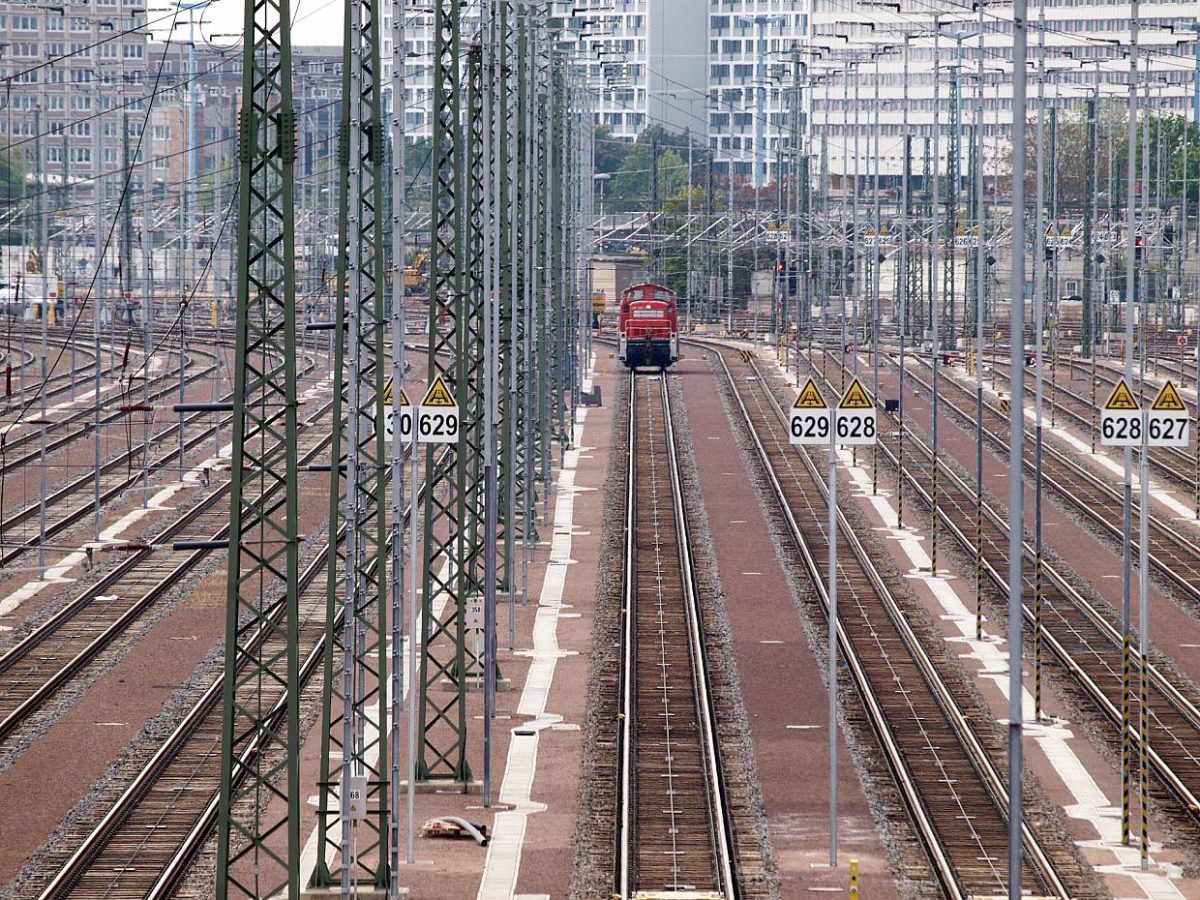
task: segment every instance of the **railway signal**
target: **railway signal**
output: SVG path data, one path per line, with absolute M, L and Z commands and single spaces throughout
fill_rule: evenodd
M 1101 443 L 1105 446 L 1137 447 L 1141 445 L 1143 424 L 1140 405 L 1123 377 L 1118 383 L 1104 406 L 1101 418 Z
M 419 443 L 457 443 L 459 439 L 460 413 L 457 402 L 442 378 L 438 376 L 430 386 L 417 409 L 416 424 Z
M 855 378 L 843 394 L 837 406 L 834 418 L 835 438 L 837 444 L 867 445 L 876 444 L 878 431 L 877 422 L 877 412 L 874 401 L 860 383 L 859 379 Z
M 1163 386 L 1149 409 L 1147 425 L 1147 444 L 1152 447 L 1181 447 L 1185 448 L 1189 446 L 1189 428 L 1190 418 L 1187 408 L 1174 384 L 1168 380 Z
M 791 444 L 828 444 L 830 436 L 831 418 L 829 407 L 816 385 L 814 380 L 810 378 L 799 393 L 790 412 L 789 431 Z

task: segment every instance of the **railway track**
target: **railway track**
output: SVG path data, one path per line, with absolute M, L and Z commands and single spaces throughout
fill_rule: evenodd
M 1084 465 L 1073 460 L 1069 454 L 1044 441 L 1041 481 L 1079 516 L 1092 524 L 1099 533 L 1119 542 L 1123 535 L 1119 519 L 1109 514 L 1123 505 L 1122 495 Z M 1149 555 L 1152 573 L 1161 584 L 1169 585 L 1193 603 L 1200 603 L 1200 542 L 1182 530 L 1168 525 L 1152 511 L 1149 522 Z M 939 401 L 944 410 L 973 426 L 975 419 L 975 394 L 951 377 L 939 381 L 943 388 Z M 1008 452 L 1008 416 L 985 399 L 982 432 L 985 440 L 1005 459 Z M 1034 433 L 1027 427 L 1024 432 L 1027 448 L 1023 461 L 1025 476 L 1032 477 L 1035 473 L 1033 458 Z M 928 391 L 930 383 L 911 369 L 907 376 Z M 948 395 L 951 391 L 969 400 L 961 405 Z M 1136 533 L 1133 537 L 1134 555 L 1140 551 Z
M 48 494 L 46 500 L 47 515 L 46 538 L 56 537 L 91 514 L 95 507 L 96 473 L 92 471 L 69 480 Z M 39 502 L 30 502 L 0 522 L 0 568 L 10 565 L 24 554 L 37 549 L 41 538 L 38 523 L 41 509 Z M 134 463 L 143 453 L 143 444 L 140 442 L 101 463 L 99 495 L 101 504 L 107 503 L 135 486 L 142 478 L 140 464 L 135 470 Z M 184 453 L 198 447 L 218 430 L 227 427 L 232 420 L 231 415 L 221 415 L 215 422 L 209 412 L 190 413 L 184 420 Z M 149 467 L 151 472 L 167 467 L 180 459 L 178 442 L 172 442 L 171 448 L 158 454 Z M 151 437 L 151 447 L 159 446 L 179 434 L 179 422 L 173 422 Z M 88 500 L 70 507 L 70 497 L 86 493 Z M 229 394 L 221 399 L 228 401 L 233 395 Z M 166 394 L 175 389 L 168 386 Z
M 224 675 L 213 681 L 67 858 L 49 861 L 38 900 L 91 899 L 102 896 L 111 900 L 167 900 L 176 890 L 216 825 L 220 776 Z M 302 692 L 322 670 L 325 630 L 328 541 L 300 573 L 299 609 L 303 618 L 298 630 L 301 655 L 299 671 Z M 286 710 L 286 691 L 279 685 L 263 685 L 264 704 L 276 726 Z M 256 639 L 269 645 L 260 655 L 275 647 L 280 655 L 285 651 L 276 628 L 268 638 L 260 628 Z M 261 748 L 249 745 L 244 753 L 257 754 Z M 333 627 L 341 627 L 340 609 Z M 404 513 L 406 522 L 413 507 L 411 503 Z M 420 505 L 424 488 L 415 501 Z
M 57 898 L 169 898 L 216 823 L 221 758 L 223 677 L 211 683 L 191 709 L 137 774 L 76 850 L 63 863 L 57 864 L 38 900 Z M 301 647 L 308 648 L 299 666 L 300 684 L 303 689 L 320 669 L 323 652 L 325 585 L 321 577 L 325 572 L 327 548 L 301 572 L 300 610 L 307 616 L 297 631 Z M 286 709 L 286 692 L 275 686 L 262 686 L 271 727 L 278 727 Z M 280 654 L 286 650 L 274 628 L 268 638 L 260 628 L 257 639 Z M 257 746 L 246 749 L 248 754 L 261 751 Z
M 1007 894 L 1008 813 L 1006 780 L 971 723 L 989 719 L 988 710 L 964 709 L 940 674 L 938 665 L 910 624 L 906 609 L 887 584 L 840 510 L 837 546 L 839 598 L 838 645 L 942 896 L 956 898 Z M 717 351 L 720 365 L 795 546 L 827 618 L 826 570 L 820 561 L 828 557 L 827 502 L 823 479 L 812 453 L 789 445 L 785 413 L 754 363 L 726 348 Z M 1062 860 L 1023 822 L 1023 885 L 1040 896 L 1066 897 L 1073 895 L 1058 871 Z
M 1099 421 L 1099 411 L 1097 407 L 1102 405 L 1122 376 L 1109 370 L 1105 365 L 1096 369 L 1096 381 L 1107 386 L 1097 394 L 1096 404 L 1070 387 L 1070 380 L 1065 386 L 1061 380 L 1056 390 L 1055 408 L 1058 415 L 1064 415 L 1086 435 L 1098 435 Z M 1148 461 L 1152 472 L 1190 493 L 1195 492 L 1198 483 L 1195 476 L 1196 456 L 1194 451 L 1180 448 L 1152 447 L 1149 453 Z M 1140 398 L 1144 407 L 1153 402 L 1153 391 L 1150 395 Z M 1007 363 L 1001 363 L 995 367 L 1006 374 L 1009 370 Z M 1132 384 L 1131 389 L 1137 394 L 1139 384 Z M 1047 423 L 1053 420 L 1044 413 L 1044 419 Z M 1026 380 L 1032 381 L 1032 373 L 1027 373 Z M 1027 399 L 1031 398 L 1032 392 L 1027 389 Z M 1196 435 L 1192 435 L 1192 444 L 1196 443 Z
M 90 362 L 74 366 L 73 371 L 61 371 L 51 374 L 47 382 L 48 397 L 54 397 L 70 391 L 73 374 L 75 386 L 86 385 L 94 378 L 95 358 L 95 347 L 76 344 L 76 352 L 89 358 Z M 34 370 L 40 367 L 40 356 L 28 349 L 22 352 L 18 346 L 14 351 L 24 357 L 12 365 L 12 375 L 20 377 L 22 383 L 3 399 L 6 405 L 18 404 L 23 397 L 35 395 L 40 385 L 40 373 Z M 48 346 L 56 352 L 61 348 L 70 348 L 70 344 L 57 335 L 52 334 L 48 339 Z M 102 369 L 102 375 L 107 376 L 120 368 L 115 364 Z M 40 348 L 40 334 L 35 338 L 29 338 Z M 10 361 L 5 355 L 5 360 L 0 369 L 4 369 Z M 11 336 L 7 336 L 6 343 L 11 344 Z M 26 378 L 26 369 L 31 370 Z
M 700 896 L 732 900 L 740 896 L 730 820 L 717 739 L 715 700 L 709 688 L 701 618 L 696 592 L 666 378 L 631 374 L 625 558 L 621 664 L 616 895 L 624 898 L 682 891 L 707 892 Z
M 172 545 L 185 542 L 220 542 L 228 539 L 229 505 L 229 483 L 223 484 L 144 544 L 131 549 L 128 557 L 0 655 L 0 747 L 32 718 L 47 701 L 70 685 L 92 662 L 214 551 L 210 548 L 175 549 Z M 297 449 L 301 465 L 306 465 L 330 444 L 330 432 L 320 426 L 333 406 L 329 402 L 310 419 Z
M 1058 669 L 1082 691 L 1110 729 L 1109 734 L 1120 745 L 1123 728 L 1131 744 L 1137 745 L 1137 726 L 1141 708 L 1136 691 L 1143 665 L 1135 646 L 1130 651 L 1131 707 L 1122 716 L 1123 636 L 1110 623 L 1117 617 L 1075 589 L 1065 574 L 1043 559 L 1039 566 L 1034 546 L 1025 542 L 1025 596 L 1034 600 L 1023 605 L 1024 624 L 1036 644 L 1039 640 Z M 1200 691 L 1190 684 L 1178 683 L 1151 660 L 1148 668 L 1148 712 L 1151 743 L 1147 754 L 1150 771 L 1176 802 L 1181 813 L 1200 830 L 1200 758 L 1194 749 L 1200 745 Z M 974 488 L 942 460 L 938 459 L 938 520 L 965 554 L 975 557 L 977 527 L 980 539 L 982 572 L 993 608 L 1005 609 L 1008 595 L 1008 515 L 987 499 L 979 509 Z M 930 515 L 933 510 L 932 450 L 921 435 L 905 424 L 903 476 L 907 494 L 911 488 Z M 881 428 L 880 459 L 897 474 L 899 470 L 898 432 Z M 811 367 L 818 378 L 819 367 Z
M 94 430 L 94 405 L 81 407 L 45 426 L 47 437 L 46 454 L 62 450 Z M 24 466 L 41 461 L 40 441 L 42 428 L 36 425 L 28 431 L 12 437 L 5 436 L 4 453 L 0 457 L 0 476 L 11 476 Z M 172 399 L 178 390 L 178 366 L 151 379 L 156 386 L 151 389 L 150 403 Z M 102 428 L 129 421 L 134 412 L 121 408 L 120 398 L 110 396 L 107 402 L 111 404 L 110 411 L 102 413 L 100 423 Z M 186 383 L 191 384 L 212 374 L 217 369 L 215 362 L 185 376 Z M 144 399 L 139 394 L 132 403 L 141 404 Z

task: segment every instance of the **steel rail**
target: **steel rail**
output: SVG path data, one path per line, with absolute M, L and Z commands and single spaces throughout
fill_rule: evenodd
M 1121 728 L 1120 708 L 1089 673 L 1087 663 L 1078 661 L 1053 632 L 1043 625 L 1043 640 L 1061 665 L 1119 732 Z M 1053 565 L 1043 559 L 1043 578 L 1083 615 L 1089 624 L 1103 634 L 1113 650 L 1121 650 L 1123 637 L 1101 612 L 1077 591 Z M 1193 728 L 1200 743 L 1200 709 L 1154 664 L 1150 663 L 1147 669 L 1151 677 L 1151 685 L 1173 710 Z M 1200 799 L 1152 745 L 1149 750 L 1149 758 L 1153 771 L 1189 815 L 1200 825 Z M 940 505 L 939 518 L 964 551 L 974 554 L 974 542 Z M 940 459 L 939 476 L 974 503 L 974 489 Z M 998 590 L 1007 591 L 1007 574 L 985 555 L 983 561 L 987 577 Z M 994 528 L 1007 529 L 1007 518 L 985 500 L 983 507 L 985 518 Z M 906 443 L 920 451 L 927 463 L 931 452 L 924 440 L 905 425 Z M 932 499 L 924 485 L 906 467 L 906 477 L 926 505 L 932 509 Z M 1030 629 L 1034 628 L 1035 612 L 1028 604 L 1023 604 L 1023 618 Z M 881 443 L 881 448 L 894 469 L 898 466 L 897 457 L 889 446 Z M 1031 565 L 1036 553 L 1031 544 L 1024 542 L 1024 552 Z M 1136 668 L 1141 669 L 1141 657 L 1134 648 L 1131 657 Z M 1130 723 L 1131 732 L 1137 729 Z
M 1151 467 L 1186 489 L 1194 491 L 1196 487 L 1196 479 L 1191 474 L 1173 466 L 1172 461 L 1189 468 L 1195 464 L 1194 454 L 1181 448 L 1171 447 L 1152 447 L 1148 460 Z M 1058 412 L 1065 414 L 1081 426 L 1086 434 L 1092 432 L 1092 421 L 1090 417 L 1069 405 L 1065 405 L 1061 401 L 1056 404 Z M 1092 408 L 1091 401 L 1060 382 L 1056 388 L 1056 393 L 1068 398 L 1081 408 L 1090 412 Z M 1107 384 L 1115 386 L 1119 377 L 1097 368 L 1097 378 Z M 1007 369 L 1007 363 L 1002 363 L 996 368 Z
M 853 556 L 888 611 L 891 618 L 954 731 L 955 736 L 978 770 L 1001 816 L 1007 816 L 1007 782 L 995 766 L 916 635 L 880 573 L 840 509 L 837 513 L 842 536 L 852 548 Z M 841 621 L 837 625 L 838 641 L 893 776 L 913 818 L 919 838 L 929 854 L 937 879 L 949 897 L 970 896 L 960 883 L 937 828 L 924 804 L 903 752 L 891 732 L 891 727 Z M 785 493 L 722 352 L 716 354 L 784 518 L 822 604 L 828 609 L 823 573 L 807 544 Z M 1053 895 L 1066 899 L 1070 895 L 1034 832 L 1022 821 L 1022 840 L 1031 865 Z M 786 428 L 786 416 L 773 393 L 767 390 L 756 364 L 750 363 L 778 421 Z M 798 454 L 822 496 L 827 492 L 808 452 Z
M 0 720 L 0 741 L 5 740 L 65 684 L 106 648 L 164 594 L 176 585 L 179 579 L 212 553 L 212 548 L 192 551 L 149 589 L 136 598 L 115 619 Z M 7 675 L 14 667 L 54 636 L 66 625 L 123 579 L 138 571 L 143 564 L 155 561 L 155 550 L 138 550 L 1 655 L 0 678 Z M 168 525 L 147 543 L 152 547 L 167 544 L 186 532 L 197 520 L 214 510 L 218 502 L 229 493 L 229 483 L 224 483 L 174 522 Z M 330 436 L 325 435 L 301 458 L 305 465 L 329 444 Z M 228 538 L 228 522 L 206 539 L 218 541 Z M 318 416 L 328 412 L 332 403 L 320 410 Z
M 1062 467 L 1078 483 L 1075 490 L 1048 472 L 1044 463 L 1042 471 L 1042 481 L 1110 537 L 1120 540 L 1123 535 L 1120 526 L 1104 516 L 1099 505 L 1088 502 L 1075 492 L 1080 488 L 1091 489 L 1119 508 L 1121 496 L 1085 467 L 1051 444 L 1043 444 L 1043 457 Z M 1150 519 L 1151 542 L 1184 552 L 1168 561 L 1152 549 L 1147 552 L 1153 568 L 1163 578 L 1191 599 L 1200 602 L 1200 544 L 1168 525 L 1152 513 Z M 944 396 L 941 401 L 950 411 L 966 421 L 973 422 L 974 416 Z M 1007 446 L 1000 435 L 985 427 L 981 433 L 1006 456 Z M 1190 568 L 1197 581 L 1178 571 L 1180 563 L 1186 563 L 1190 557 Z M 997 407 L 985 401 L 985 412 L 1001 419 L 1003 415 Z M 910 376 L 925 389 L 929 390 L 929 383 L 913 372 Z M 1034 475 L 1033 464 L 1025 458 L 1024 467 L 1026 476 Z M 964 394 L 969 393 L 952 379 L 947 379 L 954 389 Z M 1025 429 L 1025 440 L 1033 439 L 1030 431 Z M 1139 546 L 1135 536 L 1133 546 L 1135 554 Z
M 699 727 L 710 841 L 712 845 L 714 874 L 722 897 L 731 900 L 740 895 L 736 877 L 731 819 L 721 769 L 714 700 L 707 676 L 707 660 L 684 506 L 676 443 L 666 376 L 659 377 L 672 516 L 674 523 L 687 635 L 690 672 Z M 637 888 L 632 853 L 635 841 L 642 841 L 634 822 L 637 813 L 636 788 L 636 725 L 638 714 L 636 697 L 637 629 L 637 494 L 639 454 L 637 450 L 637 374 L 631 371 L 629 383 L 629 426 L 626 481 L 626 541 L 623 571 L 622 648 L 618 753 L 620 762 L 616 849 L 616 886 L 620 897 L 632 898 Z
M 53 537 L 78 522 L 95 509 L 94 498 L 68 511 L 46 526 L 46 537 Z M 47 509 L 77 492 L 93 489 L 96 477 L 94 469 L 46 495 Z M 0 545 L 0 569 L 10 564 L 23 554 L 37 548 L 41 537 L 39 533 L 13 545 Z M 40 502 L 34 501 L 21 508 L 0 525 L 0 535 L 7 535 L 12 529 L 40 514 Z M 106 487 L 100 494 L 100 503 L 107 503 L 141 480 L 143 474 L 140 470 L 129 472 L 124 479 Z M 139 443 L 101 464 L 100 475 L 108 475 L 124 464 L 128 464 L 142 452 L 143 446 Z M 229 424 L 231 417 L 227 416 L 219 421 L 205 426 L 203 431 L 185 441 L 184 452 L 197 447 L 219 428 Z M 179 456 L 179 448 L 173 445 L 169 450 L 150 466 L 151 471 L 166 467 Z M 153 437 L 151 443 L 159 444 L 178 433 L 179 423 L 173 422 Z M 184 422 L 184 428 L 204 421 L 210 414 L 202 411 L 190 415 Z M 168 386 L 163 395 L 169 394 L 177 389 L 177 384 Z M 68 436 L 61 439 L 61 444 L 73 440 L 76 436 Z M 233 395 L 227 394 L 223 399 L 227 400 Z
M 45 426 L 47 433 L 68 430 L 67 434 L 47 442 L 47 454 L 58 450 L 91 433 L 93 429 L 91 420 L 94 413 L 94 405 L 80 407 L 75 413 Z M 6 454 L 40 439 L 41 426 L 30 424 L 30 430 L 5 443 L 6 456 L 0 467 L 0 475 L 9 476 L 24 466 L 41 460 L 41 449 L 35 449 L 11 460 Z M 155 377 L 153 381 L 165 385 L 151 394 L 151 400 L 157 400 L 170 395 L 178 390 L 178 368 L 174 368 Z M 101 426 L 111 425 L 122 421 L 133 414 L 128 411 L 117 410 L 106 415 L 101 420 Z M 190 384 L 206 377 L 217 369 L 215 364 L 186 376 L 186 383 Z M 69 426 L 76 425 L 82 422 L 86 427 L 70 431 Z
M 207 718 L 220 710 L 225 676 L 221 675 L 210 685 L 85 838 L 39 895 L 39 900 L 54 900 L 67 896 L 71 886 L 119 832 L 121 827 L 185 746 L 200 730 Z M 164 900 L 172 896 L 187 873 L 188 868 L 215 826 L 218 810 L 218 797 L 214 786 L 195 821 L 145 894 L 143 900 Z M 300 591 L 305 593 L 325 571 L 331 542 L 327 542 L 300 574 Z M 318 637 L 301 663 L 300 683 L 303 688 L 317 671 L 323 658 L 323 620 Z M 284 692 L 274 703 L 267 717 L 275 722 L 285 713 L 287 696 Z M 255 742 L 245 749 L 242 761 L 247 764 L 262 750 Z M 413 508 L 422 502 L 425 489 L 422 485 L 414 502 L 410 501 L 404 514 L 408 522 Z M 265 639 L 261 625 L 254 640 L 260 643 Z M 338 529 L 337 542 L 343 540 L 345 525 Z M 339 609 L 335 623 L 340 626 L 342 619 Z M 281 610 L 282 600 L 274 609 Z

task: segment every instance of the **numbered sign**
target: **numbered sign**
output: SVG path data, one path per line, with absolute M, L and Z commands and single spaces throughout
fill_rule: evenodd
M 799 394 L 790 412 L 789 430 L 790 442 L 794 444 L 828 444 L 830 439 L 831 416 L 828 406 L 811 377 Z
M 460 423 L 459 409 L 456 401 L 442 378 L 437 376 L 417 408 L 416 425 L 418 443 L 457 443 L 459 439 Z
M 485 628 L 485 620 L 484 599 L 481 597 L 468 597 L 465 612 L 465 625 L 466 629 L 474 631 L 483 631 Z
M 1157 396 L 1148 413 L 1147 436 L 1149 446 L 1164 447 L 1189 447 L 1189 434 L 1190 416 L 1186 406 L 1172 382 L 1167 381 Z
M 1102 410 L 1101 421 L 1101 443 L 1105 446 L 1141 446 L 1143 438 L 1143 418 L 1138 402 L 1123 378 L 1116 386 Z
M 342 777 L 342 788 L 345 799 L 343 806 L 343 813 L 349 822 L 360 822 L 365 820 L 367 814 L 368 784 L 366 775 L 349 774 Z
M 399 405 L 400 440 L 406 444 L 411 443 L 413 439 L 416 408 L 412 406 L 404 390 L 400 390 Z M 397 410 L 394 404 L 393 386 L 390 380 L 384 392 L 384 437 L 386 442 L 390 444 L 394 437 L 397 414 Z
M 878 430 L 877 419 L 877 411 L 874 402 L 856 377 L 846 390 L 839 402 L 834 416 L 835 440 L 837 444 L 868 445 L 876 443 Z

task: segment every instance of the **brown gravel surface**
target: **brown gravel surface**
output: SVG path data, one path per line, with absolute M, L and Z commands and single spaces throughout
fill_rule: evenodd
M 812 634 L 796 610 L 797 601 L 776 549 L 761 499 L 752 482 L 714 376 L 702 354 L 690 350 L 677 371 L 694 438 L 694 450 L 703 503 L 711 525 L 713 551 L 722 576 L 732 648 L 749 726 L 766 818 L 783 897 L 797 897 L 818 890 L 846 889 L 848 860 L 859 860 L 863 896 L 899 897 L 895 876 L 889 870 L 888 852 L 850 754 L 843 745 L 839 766 L 839 869 L 828 869 L 827 693 L 821 667 L 810 646 Z
M 122 780 L 156 748 L 158 737 L 186 712 L 186 706 L 174 700 L 177 690 L 189 682 L 223 639 L 226 588 L 225 553 L 216 553 L 170 595 L 157 611 L 100 658 L 97 675 L 69 708 L 63 710 L 33 745 L 0 774 L 0 835 L 0 883 L 14 877 L 37 852 L 56 852 L 105 811 L 105 798 L 113 797 L 123 787 Z M 327 481 L 319 475 L 309 475 L 301 491 L 302 533 L 310 534 L 321 526 L 328 501 Z M 28 895 L 21 883 L 10 883 L 0 897 L 22 900 Z M 201 689 L 208 686 L 203 677 L 194 678 Z
M 1046 495 L 1043 499 L 1043 533 L 1048 559 L 1094 602 L 1116 611 L 1120 605 L 1120 554 L 1085 529 Z M 1048 667 L 1043 703 L 1047 714 L 1076 730 L 1080 737 L 1069 745 L 1120 815 L 1120 748 L 1112 744 L 1111 729 L 1098 723 L 1089 706 L 1056 668 Z M 944 414 L 939 416 L 940 457 L 963 472 L 969 483 L 974 481 L 976 444 L 973 423 L 964 423 Z M 1200 644 L 1195 621 L 1152 588 L 1151 613 L 1155 642 L 1159 649 L 1191 641 Z M 1169 846 L 1154 853 L 1156 860 L 1195 868 L 1195 839 L 1181 839 L 1171 819 L 1153 812 L 1162 800 L 1152 795 L 1151 839 Z M 1063 805 L 1075 802 L 1052 762 L 1035 741 L 1025 740 L 1025 763 L 1050 802 Z M 952 539 L 943 531 L 939 543 L 939 566 L 959 575 L 958 590 L 973 605 L 974 557 L 952 549 Z M 984 453 L 984 477 L 992 505 L 1003 512 L 1007 505 L 1008 464 L 989 452 Z M 927 391 L 907 391 L 904 406 L 908 425 L 927 436 L 931 425 L 931 409 Z M 978 662 L 964 660 L 979 677 L 977 683 L 997 719 L 1007 716 L 1007 701 L 987 672 L 980 673 Z M 1087 821 L 1060 815 L 1060 825 L 1075 841 L 1094 842 L 1099 835 Z M 994 591 L 985 591 L 985 620 L 994 632 L 1005 629 L 1006 610 L 995 604 Z M 921 532 L 928 532 L 929 514 L 908 496 L 904 521 Z M 1105 884 L 1114 895 L 1141 895 L 1127 876 L 1109 875 Z M 896 368 L 881 367 L 881 395 L 896 396 Z M 1175 663 L 1194 679 L 1191 669 L 1200 668 L 1195 653 L 1162 660 L 1165 667 Z M 1112 851 L 1091 847 L 1080 851 L 1094 865 L 1112 863 Z M 1031 483 L 1025 485 L 1026 534 L 1031 534 L 1035 499 Z M 1032 692 L 1032 646 L 1027 636 L 1025 648 L 1026 688 Z M 918 581 L 913 588 L 926 597 L 928 608 L 937 615 L 941 610 Z M 1185 881 L 1178 885 L 1187 897 L 1200 896 L 1200 886 Z M 943 622 L 945 634 L 957 640 L 957 632 Z M 829 371 L 836 380 L 836 362 L 830 362 Z M 1119 614 L 1113 611 L 1111 621 L 1119 621 Z M 1138 623 L 1135 597 L 1134 626 Z

